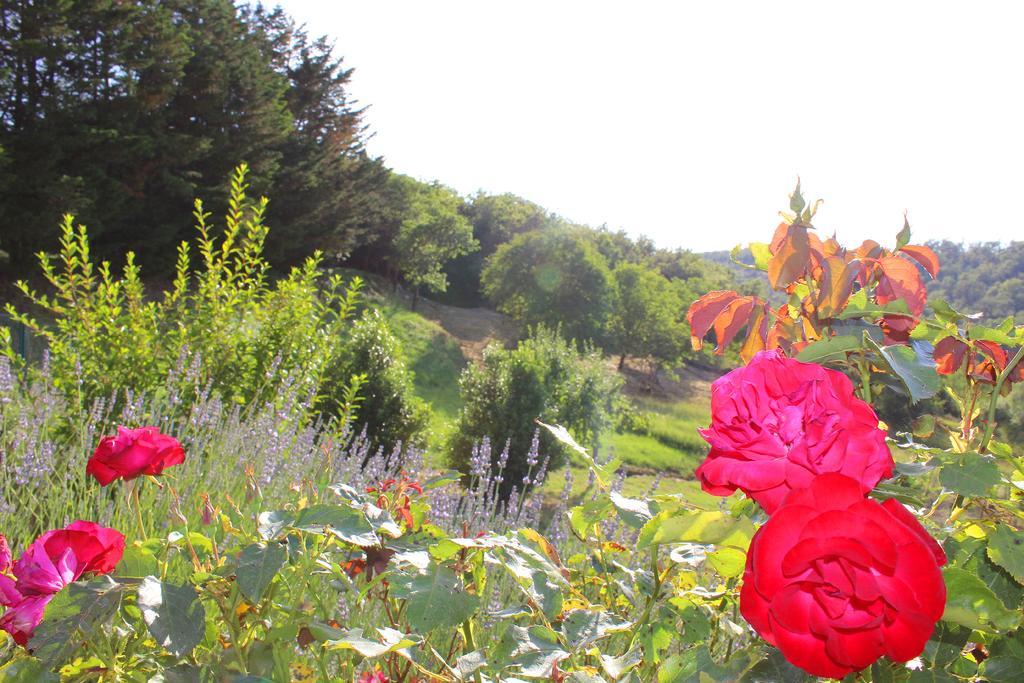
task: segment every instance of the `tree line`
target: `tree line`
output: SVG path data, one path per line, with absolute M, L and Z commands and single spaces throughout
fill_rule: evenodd
M 250 193 L 269 195 L 267 255 L 282 273 L 316 249 L 330 262 L 377 272 L 411 289 L 414 307 L 421 291 L 458 306 L 494 306 L 528 326 L 560 327 L 564 337 L 593 342 L 618 354 L 674 363 L 688 351 L 684 311 L 698 292 L 732 285 L 731 271 L 685 251 L 659 249 L 648 239 L 576 224 L 512 194 L 462 196 L 442 184 L 423 182 L 395 172 L 366 151 L 365 107 L 348 93 L 353 72 L 324 37 L 313 37 L 282 9 L 217 0 L 13 0 L 0 6 L 0 246 L 10 257 L 4 268 L 19 276 L 35 270 L 35 252 L 55 250 L 64 212 L 88 226 L 93 256 L 119 262 L 130 248 L 156 272 L 173 270 L 176 245 L 194 235 L 194 220 L 187 218 L 196 196 L 207 196 L 207 208 L 216 216 L 227 206 L 224 180 L 238 161 L 248 164 Z

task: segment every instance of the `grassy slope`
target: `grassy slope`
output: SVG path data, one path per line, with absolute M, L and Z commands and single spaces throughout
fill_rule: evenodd
M 371 279 L 366 292 L 367 303 L 381 310 L 402 345 L 407 362 L 415 374 L 414 382 L 418 395 L 430 405 L 428 448 L 430 460 L 443 467 L 443 445 L 461 406 L 458 385 L 459 374 L 469 361 L 466 350 L 467 341 L 450 334 L 441 323 L 447 323 L 446 308 L 424 301 L 422 313 L 409 310 L 407 301 L 390 293 L 385 283 Z M 637 432 L 613 433 L 606 435 L 600 447 L 601 452 L 612 452 L 621 459 L 630 475 L 625 486 L 626 494 L 639 494 L 651 486 L 657 473 L 664 473 L 660 491 L 677 490 L 682 478 L 688 478 L 706 452 L 706 446 L 696 431 L 709 422 L 708 393 L 696 388 L 683 397 L 675 393 L 660 398 L 632 395 L 632 399 L 638 410 L 647 416 L 645 427 Z M 545 488 L 556 496 L 564 485 L 564 473 L 558 472 L 551 475 Z M 575 471 L 574 495 L 582 495 L 586 480 L 586 471 Z M 460 326 L 464 327 L 474 314 L 471 309 L 456 309 Z M 480 320 L 481 329 L 494 322 Z M 495 314 L 480 312 L 481 317 Z

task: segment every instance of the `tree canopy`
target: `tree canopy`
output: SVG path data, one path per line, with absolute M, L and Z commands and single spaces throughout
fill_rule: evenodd
M 589 240 L 579 232 L 562 229 L 550 229 L 524 233 L 499 247 L 483 268 L 481 284 L 487 297 L 498 309 L 526 325 L 561 326 L 564 335 L 581 340 L 603 341 L 615 294 L 614 283 L 605 260 Z

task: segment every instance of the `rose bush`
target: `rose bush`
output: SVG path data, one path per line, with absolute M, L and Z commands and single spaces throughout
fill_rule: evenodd
M 145 427 L 131 429 L 121 426 L 115 436 L 107 436 L 102 439 L 88 462 L 86 472 L 93 477 L 104 487 L 119 478 L 130 480 L 142 475 L 160 475 L 166 467 L 184 463 L 185 453 L 180 443 L 174 438 L 164 434 L 154 427 Z
M 839 678 L 870 665 L 883 655 L 901 663 L 920 655 L 945 607 L 946 591 L 940 567 L 946 563 L 945 553 L 914 517 L 894 498 L 881 503 L 865 498 L 860 482 L 840 474 L 826 474 L 816 477 L 807 489 L 793 491 L 754 537 L 749 550 L 740 601 L 741 614 L 766 641 L 778 647 L 790 662 L 817 676 Z
M 5 538 L 0 535 L 0 603 L 8 608 L 0 619 L 0 628 L 8 632 L 18 644 L 25 646 L 42 618 L 46 605 L 63 588 L 86 574 L 105 574 L 111 572 L 120 560 L 125 548 L 125 537 L 116 530 L 85 521 L 76 521 L 63 529 L 48 531 L 28 546 L 17 561 L 11 562 L 11 554 Z
M 858 481 L 864 493 L 892 474 L 894 463 L 877 417 L 871 406 L 854 396 L 852 383 L 843 373 L 786 357 L 778 350 L 759 352 L 747 366 L 736 369 L 714 382 L 712 390 L 712 424 L 700 434 L 713 447 L 696 473 L 705 491 L 717 495 L 728 495 L 740 488 L 771 514 L 790 490 L 807 487 L 816 475 L 837 471 Z

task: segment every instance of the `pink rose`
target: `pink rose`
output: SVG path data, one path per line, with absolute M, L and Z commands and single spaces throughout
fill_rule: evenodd
M 700 434 L 712 446 L 708 456 L 696 472 L 704 490 L 715 495 L 728 495 L 740 488 L 771 514 L 791 489 L 806 488 L 819 473 L 838 472 L 857 480 L 865 493 L 882 479 L 890 476 L 895 466 L 876 415 L 868 404 L 854 396 L 851 382 L 843 373 L 788 358 L 777 350 L 759 352 L 747 366 L 734 370 L 714 382 L 712 392 L 712 424 Z
M 838 679 L 865 668 L 884 655 L 900 663 L 919 656 L 945 609 L 946 589 L 940 567 L 948 561 L 940 546 L 898 501 L 891 499 L 881 503 L 864 497 L 860 482 L 837 473 L 818 476 L 807 489 L 793 491 L 754 536 L 749 549 L 740 600 L 741 614 L 766 641 L 777 647 L 790 662 L 816 676 Z
M 0 628 L 10 633 L 16 642 L 24 646 L 41 620 L 46 606 L 56 593 L 85 574 L 106 574 L 113 570 L 121 558 L 125 547 L 125 537 L 116 530 L 85 521 L 76 521 L 63 529 L 46 532 L 27 547 L 17 561 L 11 562 L 11 555 L 5 539 L 0 535 L 0 604 L 8 608 L 0 619 Z
M 179 442 L 174 438 L 164 434 L 154 427 L 145 427 L 134 429 L 118 427 L 118 435 L 103 437 L 88 463 L 86 472 L 96 478 L 103 487 L 118 478 L 133 479 L 141 475 L 160 475 L 166 467 L 183 463 L 186 455 Z

